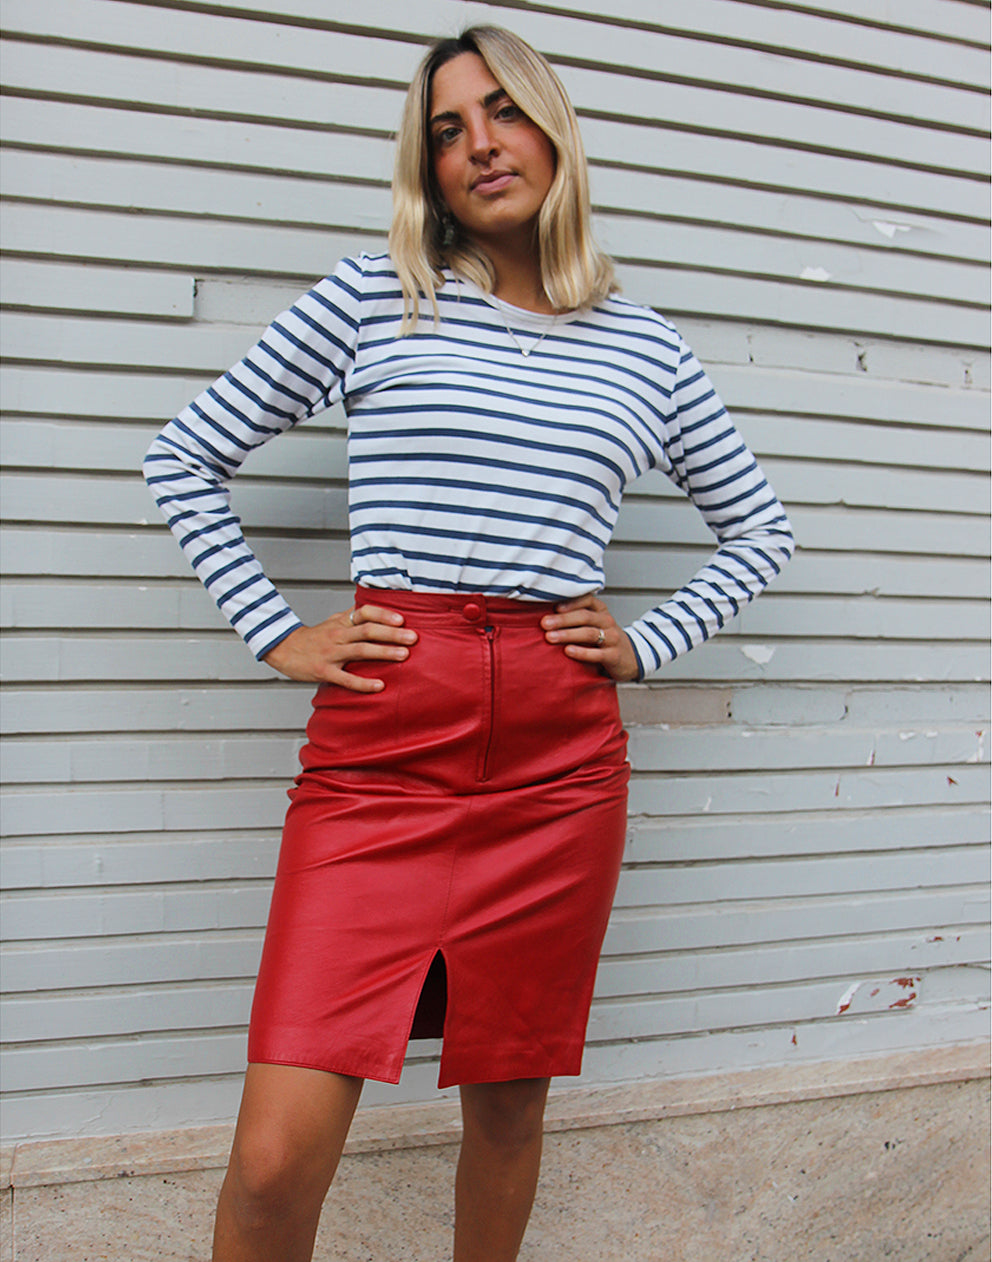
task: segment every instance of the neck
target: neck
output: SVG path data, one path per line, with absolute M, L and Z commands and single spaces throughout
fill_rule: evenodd
M 509 304 L 536 312 L 553 313 L 555 309 L 543 289 L 539 254 L 533 231 L 529 225 L 525 231 L 512 237 L 489 238 L 478 242 L 492 262 L 495 272 L 494 295 Z

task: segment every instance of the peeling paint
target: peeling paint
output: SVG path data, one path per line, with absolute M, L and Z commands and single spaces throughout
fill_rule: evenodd
M 909 1008 L 918 997 L 918 994 L 915 988 L 920 979 L 911 977 L 901 977 L 893 979 L 893 984 L 909 990 L 908 994 L 890 1004 L 890 1009 L 901 1008 Z
M 876 752 L 874 748 L 869 752 L 869 754 L 865 765 L 870 767 L 875 765 L 876 756 Z
M 872 220 L 872 226 L 884 236 L 891 240 L 899 233 L 911 232 L 914 229 L 912 225 L 905 224 L 889 221 Z
M 861 981 L 852 984 L 842 996 L 838 1004 L 836 1011 L 836 1015 L 841 1015 L 849 1009 L 855 995 L 862 985 Z
M 857 1016 L 909 1008 L 915 1005 L 918 999 L 921 980 L 920 976 L 902 976 L 893 978 L 878 977 L 863 979 L 851 984 L 839 1000 L 836 1010 L 837 1017 L 849 1012 L 849 1020 Z
M 822 283 L 827 281 L 831 278 L 831 274 L 825 269 L 821 267 L 808 267 L 804 267 L 799 277 L 800 279 Z
M 976 764 L 984 761 L 984 731 L 976 731 L 975 735 L 978 739 L 978 744 L 974 753 L 968 757 L 965 761 L 970 764 Z
M 748 644 L 741 646 L 741 651 L 745 657 L 759 665 L 765 665 L 773 658 L 776 648 L 764 645 Z

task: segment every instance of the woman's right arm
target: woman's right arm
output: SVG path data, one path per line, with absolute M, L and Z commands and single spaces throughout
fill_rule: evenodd
M 157 503 L 191 565 L 222 612 L 257 657 L 292 678 L 335 682 L 366 692 L 368 682 L 343 671 L 344 662 L 362 657 L 394 656 L 397 615 L 369 616 L 370 606 L 351 623 L 348 614 L 335 615 L 317 627 L 305 627 L 266 575 L 243 535 L 239 518 L 231 509 L 228 485 L 249 452 L 345 396 L 360 329 L 361 262 L 345 259 L 335 271 L 274 321 L 244 359 L 205 390 L 160 432 L 145 457 L 143 472 Z M 384 643 L 376 637 L 388 632 Z

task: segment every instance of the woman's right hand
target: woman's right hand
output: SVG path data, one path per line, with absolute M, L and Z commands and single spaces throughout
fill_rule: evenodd
M 417 641 L 416 633 L 403 627 L 403 616 L 397 612 L 366 604 L 348 611 L 337 613 L 317 625 L 297 628 L 271 649 L 261 660 L 288 678 L 303 682 L 329 683 L 360 692 L 379 692 L 386 686 L 382 680 L 356 675 L 345 669 L 348 662 L 378 660 L 401 661 L 409 656 L 409 647 Z

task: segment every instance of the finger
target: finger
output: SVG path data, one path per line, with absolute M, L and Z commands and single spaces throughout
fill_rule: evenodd
M 383 680 L 356 675 L 338 668 L 329 674 L 325 682 L 339 686 L 348 690 L 363 693 L 381 692 L 386 687 Z
M 608 626 L 610 621 L 609 615 L 589 609 L 580 609 L 571 612 L 546 616 L 542 620 L 542 626 L 548 630 L 560 630 L 564 628 L 572 628 L 590 626 Z
M 616 641 L 616 625 L 612 619 L 606 619 L 599 615 L 594 622 L 591 617 L 578 620 L 576 615 L 569 615 L 567 623 L 564 619 L 559 620 L 559 624 L 552 629 L 544 631 L 547 642 L 558 645 L 577 644 L 599 648 Z
M 589 594 L 556 604 L 555 608 L 558 613 L 567 613 L 582 609 L 588 609 L 601 612 L 606 610 L 606 604 L 593 594 Z
M 586 643 L 570 643 L 563 645 L 563 650 L 567 656 L 580 660 L 598 664 L 602 664 L 609 660 L 612 655 L 608 648 Z
M 394 610 L 389 610 L 373 605 L 366 604 L 355 608 L 351 611 L 350 619 L 353 625 L 359 625 L 359 623 L 377 623 L 395 626 L 401 626 L 404 621 L 403 615 Z
M 409 645 L 415 644 L 418 638 L 417 633 L 407 628 L 374 622 L 363 622 L 348 638 L 349 645 L 364 642 L 373 642 Z
M 340 645 L 330 658 L 331 662 L 342 663 L 353 661 L 370 661 L 374 660 L 403 661 L 409 656 L 410 648 L 402 644 L 374 641 L 370 639 L 361 639 Z

